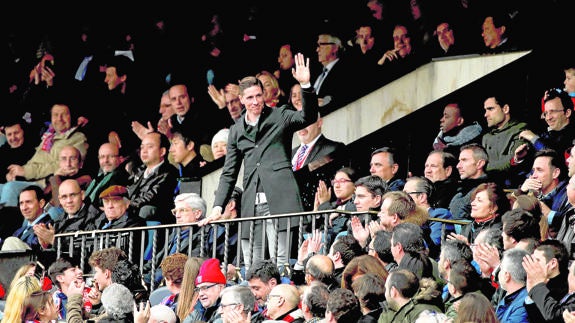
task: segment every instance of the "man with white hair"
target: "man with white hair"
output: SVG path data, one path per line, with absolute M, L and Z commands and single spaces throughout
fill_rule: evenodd
M 113 283 L 102 291 L 101 302 L 106 314 L 105 317 L 116 320 L 126 319 L 132 315 L 134 300 L 132 293 L 126 286 L 118 283 Z
M 161 304 L 157 304 L 151 307 L 149 301 L 145 303 L 134 304 L 134 323 L 174 323 L 179 322 L 175 313 L 171 308 L 165 305 Z
M 192 248 L 190 256 L 194 257 L 199 257 L 201 253 L 201 245 L 202 234 L 204 237 L 204 241 L 208 241 L 208 238 L 212 231 L 211 226 L 203 230 L 194 230 L 192 235 L 191 244 L 189 238 L 191 226 L 182 226 L 179 231 L 174 229 L 168 237 L 168 244 L 167 248 L 163 248 L 155 254 L 155 263 L 159 265 L 166 256 L 179 252 L 187 255 L 189 246 Z M 206 209 L 206 201 L 196 193 L 184 193 L 177 196 L 174 201 L 175 207 L 171 211 L 176 220 L 176 224 L 181 224 L 194 223 L 200 221 L 205 217 Z M 143 266 L 144 278 L 146 282 L 150 282 L 150 275 L 152 259 Z M 156 282 L 156 286 L 161 282 L 162 274 L 160 270 L 155 271 Z M 207 254 L 207 249 L 204 249 L 204 255 Z
M 165 305 L 158 304 L 151 307 L 150 312 L 150 317 L 147 323 L 177 323 L 177 318 L 175 312 Z

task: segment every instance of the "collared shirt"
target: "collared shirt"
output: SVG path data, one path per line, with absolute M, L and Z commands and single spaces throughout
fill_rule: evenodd
M 253 127 L 257 126 L 257 125 L 259 121 L 260 117 L 259 115 L 255 121 L 249 121 L 247 116 L 247 112 L 245 115 L 245 120 L 246 124 Z
M 22 237 L 27 231 L 32 229 L 33 226 L 41 221 L 45 216 L 49 216 L 48 213 L 42 213 L 41 215 L 36 218 L 33 222 L 27 222 L 27 226 L 26 229 L 21 232 L 20 237 Z
M 302 164 L 304 164 L 310 152 L 315 144 L 322 134 L 320 132 L 320 134 L 313 139 L 313 140 L 306 144 L 305 144 L 307 147 L 307 149 L 302 160 Z M 297 160 L 299 153 L 302 148 L 303 142 L 299 147 L 295 155 L 293 156 L 292 161 L 292 166 L 295 166 L 297 162 Z
M 28 222 L 29 225 L 32 226 L 36 224 L 42 220 L 45 216 L 48 216 L 48 213 L 42 213 L 41 215 L 36 218 L 33 222 Z
M 317 93 L 318 93 L 321 86 L 327 76 L 332 69 L 335 64 L 339 61 L 339 58 L 338 58 L 323 67 L 323 71 L 320 75 L 316 80 L 314 84 L 314 88 L 316 92 Z
M 163 161 L 160 162 L 160 163 L 155 166 L 151 168 L 146 168 L 143 175 L 144 178 L 147 178 L 157 169 L 165 162 Z

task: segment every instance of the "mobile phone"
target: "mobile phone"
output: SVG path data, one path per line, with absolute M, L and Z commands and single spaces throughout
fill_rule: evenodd
M 44 68 L 48 68 L 53 69 L 53 65 L 54 66 L 51 60 L 45 60 L 44 63 Z
M 45 266 L 41 263 L 37 261 L 36 263 L 34 275 L 40 280 L 44 278 L 45 274 Z

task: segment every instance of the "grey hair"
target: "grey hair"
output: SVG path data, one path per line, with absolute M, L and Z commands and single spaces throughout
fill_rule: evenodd
M 221 291 L 220 296 L 220 300 L 226 294 L 230 294 L 232 299 L 236 300 L 243 305 L 243 312 L 251 312 L 255 305 L 255 298 L 249 287 L 240 285 L 234 285 L 226 287 Z
M 335 35 L 330 33 L 322 33 L 317 36 L 327 36 L 329 41 L 335 43 L 336 46 L 340 49 L 344 49 L 342 43 L 341 39 Z
M 199 194 L 195 193 L 184 193 L 177 195 L 174 201 L 174 203 L 179 202 L 183 202 L 185 203 L 192 208 L 195 209 L 201 210 L 202 213 L 202 217 L 204 217 L 206 213 L 207 206 L 206 202 Z
M 519 283 L 526 283 L 526 272 L 522 264 L 524 256 L 528 255 L 527 251 L 522 249 L 512 248 L 513 249 L 506 250 L 503 254 L 500 266 L 501 266 L 501 270 L 508 272 L 513 280 Z
M 428 198 L 432 195 L 433 191 L 433 183 L 428 179 L 424 177 L 414 176 L 413 176 L 406 179 L 406 182 L 414 182 L 415 184 L 415 191 L 418 192 L 422 192 L 426 194 L 427 194 Z
M 131 314 L 133 310 L 134 299 L 132 294 L 130 290 L 125 286 L 121 284 L 117 283 L 113 283 L 105 288 L 101 296 L 101 302 L 105 309 L 107 315 L 116 319 L 127 316 L 125 314 Z
M 150 310 L 150 321 L 155 320 L 159 322 L 175 323 L 177 322 L 177 318 L 175 312 L 169 307 L 165 305 L 161 304 L 157 304 L 157 305 L 152 306 Z
M 470 262 L 473 260 L 473 254 L 470 246 L 461 240 L 456 239 L 450 240 L 448 239 L 441 243 L 441 254 L 443 255 L 443 259 L 448 260 L 452 263 L 463 259 Z

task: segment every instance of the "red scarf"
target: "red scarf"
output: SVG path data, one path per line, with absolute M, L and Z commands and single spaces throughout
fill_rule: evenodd
M 288 322 L 292 322 L 296 319 L 289 314 L 282 318 L 282 321 Z
M 52 125 L 50 125 L 47 131 L 42 135 L 41 142 L 41 149 L 49 153 L 54 143 L 55 131 Z

